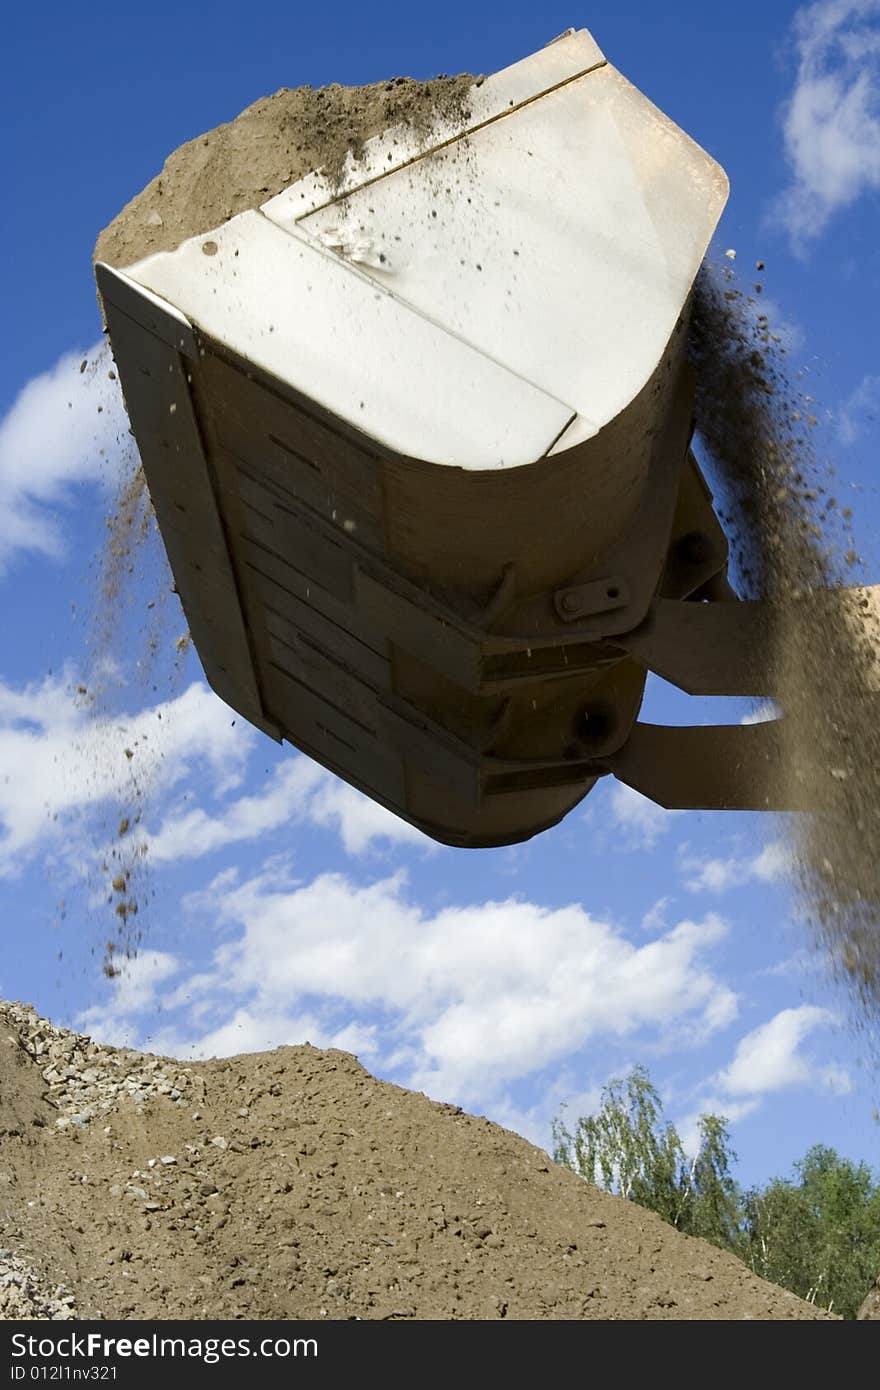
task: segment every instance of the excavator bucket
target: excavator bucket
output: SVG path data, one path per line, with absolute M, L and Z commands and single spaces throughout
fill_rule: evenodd
M 697 693 L 772 694 L 756 634 L 763 620 L 759 605 L 740 604 L 726 583 L 727 545 L 691 447 L 693 395 L 685 349 L 690 292 L 728 194 L 724 171 L 609 64 L 587 31 L 573 32 L 473 87 L 456 116 L 438 116 L 428 129 L 400 125 L 369 141 L 335 178 L 318 170 L 258 206 L 135 264 L 95 267 L 111 343 L 174 579 L 208 680 L 233 708 L 271 736 L 288 741 L 439 841 L 479 847 L 520 841 L 557 822 L 609 771 L 668 806 L 773 806 L 779 747 L 772 726 L 668 731 L 636 723 L 648 669 Z

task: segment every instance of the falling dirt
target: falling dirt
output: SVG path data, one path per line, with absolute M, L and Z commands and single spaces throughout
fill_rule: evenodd
M 91 660 L 95 678 L 91 710 L 93 722 L 110 722 L 116 709 L 128 664 L 129 609 L 138 602 L 144 553 L 155 532 L 155 519 L 138 453 L 124 460 L 115 495 L 105 522 L 105 540 L 98 563 L 92 625 Z M 139 894 L 146 897 L 145 870 L 137 843 L 127 832 L 142 819 L 145 793 L 135 749 L 124 744 L 106 754 L 119 758 L 119 791 L 96 833 L 105 851 L 99 870 L 100 880 L 97 888 L 108 909 L 102 967 L 109 979 L 120 974 L 119 960 L 136 956 L 139 940 L 138 928 Z
M 102 555 L 99 603 L 97 615 L 99 641 L 108 644 L 112 641 L 126 584 L 135 571 L 140 549 L 147 540 L 154 518 L 143 471 L 138 458 L 129 463 L 119 480 L 118 492 L 106 521 L 107 540 Z
M 683 1236 L 648 1211 L 597 1190 L 524 1140 L 490 1122 L 375 1079 L 350 1054 L 301 1046 L 191 1065 L 100 1045 L 52 1026 L 29 1009 L 0 1003 L 0 1175 L 0 1317 L 183 1319 L 817 1319 L 825 1313 L 753 1275 L 736 1258 L 702 1241 Z
M 118 441 L 116 486 L 105 519 L 103 543 L 92 565 L 91 614 L 88 636 L 89 681 L 76 687 L 77 704 L 89 714 L 87 737 L 98 758 L 116 763 L 115 793 L 104 801 L 103 814 L 95 818 L 93 837 L 96 854 L 93 867 L 86 866 L 82 892 L 90 903 L 88 924 L 102 934 L 103 971 L 111 979 L 120 973 L 120 961 L 136 956 L 144 927 L 144 910 L 154 895 L 145 854 L 145 839 L 138 831 L 148 809 L 152 786 L 146 736 L 128 731 L 126 714 L 134 687 L 140 701 L 148 692 L 170 698 L 176 692 L 189 642 L 188 634 L 180 635 L 183 623 L 136 447 L 129 434 Z M 93 361 L 84 360 L 80 374 L 105 368 L 110 359 L 102 351 Z M 99 784 L 106 785 L 106 768 L 95 768 Z
M 348 153 L 359 159 L 367 140 L 398 124 L 423 134 L 439 119 L 463 127 L 468 116 L 468 93 L 478 79 L 464 75 L 422 81 L 401 77 L 367 86 L 283 89 L 254 103 L 233 120 L 179 147 L 169 156 L 161 173 L 123 209 L 98 238 L 94 259 L 122 268 L 148 255 L 176 248 L 185 239 L 220 226 L 231 217 L 258 206 L 312 171 L 321 170 L 333 184 L 339 182 Z
M 692 354 L 697 376 L 697 428 L 715 464 L 726 499 L 728 525 L 733 537 L 743 596 L 767 599 L 773 614 L 770 643 L 782 723 L 785 792 L 791 804 L 808 802 L 821 808 L 787 818 L 797 896 L 833 974 L 851 987 L 866 1018 L 875 1022 L 880 993 L 880 723 L 877 699 L 880 627 L 866 595 L 846 593 L 856 557 L 850 530 L 851 511 L 835 493 L 833 473 L 817 459 L 813 443 L 815 405 L 789 377 L 784 348 L 755 299 L 736 288 L 731 273 L 704 268 L 695 293 L 691 333 Z

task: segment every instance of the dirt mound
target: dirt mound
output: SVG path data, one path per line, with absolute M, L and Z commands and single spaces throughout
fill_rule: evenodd
M 5 1128 L 0 1133 L 0 1316 L 140 1318 L 590 1319 L 811 1318 L 825 1316 L 793 1296 L 752 1276 L 738 1260 L 706 1243 L 681 1236 L 651 1213 L 592 1188 L 525 1140 L 482 1119 L 375 1079 L 349 1054 L 303 1046 L 191 1065 L 97 1045 L 86 1038 L 52 1027 L 25 1006 L 0 1004 L 0 1080 Z
M 119 213 L 98 239 L 94 258 L 122 268 L 147 255 L 176 248 L 184 239 L 217 227 L 233 216 L 258 206 L 310 172 L 321 169 L 333 183 L 339 180 L 349 150 L 357 158 L 367 140 L 398 124 L 426 132 L 437 117 L 463 125 L 467 116 L 467 94 L 478 78 L 464 75 L 455 77 L 441 76 L 426 82 L 400 77 L 368 86 L 284 89 L 251 105 L 235 119 L 183 145 L 169 156 L 161 173 Z

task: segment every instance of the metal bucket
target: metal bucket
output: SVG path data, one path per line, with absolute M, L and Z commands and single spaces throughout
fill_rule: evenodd
M 638 712 L 647 670 L 613 639 L 640 626 L 657 594 L 681 599 L 724 571 L 727 547 L 690 449 L 691 392 L 684 352 L 689 293 L 725 200 L 728 185 L 721 169 L 610 66 L 587 33 L 570 34 L 475 88 L 465 122 L 425 134 L 396 129 L 370 142 L 335 186 L 317 174 L 177 248 L 123 268 L 99 264 L 96 274 L 126 401 L 177 586 L 207 678 L 224 700 L 266 732 L 289 741 L 433 837 L 459 846 L 519 841 L 556 822 L 592 787 L 606 757 L 623 747 Z

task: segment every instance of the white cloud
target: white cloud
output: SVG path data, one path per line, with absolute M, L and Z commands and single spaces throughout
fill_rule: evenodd
M 842 1096 L 851 1093 L 853 1086 L 852 1080 L 846 1069 L 835 1064 L 830 1064 L 820 1069 L 818 1079 L 823 1086 L 834 1094 Z
M 844 402 L 838 413 L 838 431 L 841 442 L 846 445 L 851 445 L 857 442 L 865 432 L 866 426 L 873 426 L 877 416 L 880 412 L 880 375 L 866 375 L 858 386 Z
M 722 892 L 738 881 L 739 861 L 734 858 L 710 858 L 703 860 L 688 857 L 683 860 L 683 867 L 692 875 L 685 879 L 685 885 L 692 892 L 708 891 L 718 893 Z
M 377 838 L 399 843 L 411 843 L 433 853 L 441 847 L 416 828 L 346 783 L 321 770 L 321 775 L 308 806 L 307 815 L 314 823 L 337 830 L 348 853 L 353 855 L 362 854 Z
M 668 832 L 672 824 L 672 818 L 679 813 L 665 809 L 625 784 L 616 781 L 611 784 L 609 797 L 612 820 L 616 826 L 624 831 L 629 848 L 651 849 L 660 837 Z
M 217 790 L 227 789 L 238 781 L 254 735 L 242 724 L 231 729 L 227 707 L 202 683 L 193 684 L 181 695 L 129 716 L 100 717 L 91 713 L 86 698 L 78 694 L 73 679 L 50 678 L 19 690 L 0 682 L 0 878 L 16 874 L 34 853 L 54 843 L 62 846 L 82 828 L 83 816 L 117 803 L 136 811 L 146 804 L 145 798 L 182 781 L 197 762 L 207 767 Z
M 716 857 L 702 858 L 689 852 L 687 846 L 683 846 L 679 856 L 679 867 L 683 874 L 686 888 L 692 892 L 722 893 L 731 888 L 744 886 L 756 880 L 765 883 L 775 882 L 783 878 L 792 865 L 791 853 L 783 843 L 778 841 L 767 844 L 758 854 L 748 857 Z
M 825 968 L 820 956 L 814 951 L 802 947 L 789 956 L 782 959 L 771 965 L 756 972 L 758 977 L 789 979 L 787 978 L 802 979 L 804 975 L 819 975 Z
M 71 484 L 110 482 L 118 475 L 121 460 L 135 457 L 118 382 L 108 376 L 114 365 L 106 343 L 97 344 L 86 353 L 67 353 L 52 369 L 26 383 L 0 425 L 0 574 L 18 552 L 35 551 L 54 558 L 64 554 L 63 536 L 54 511 L 67 501 Z M 79 368 L 84 359 L 89 364 L 82 373 Z
M 827 1009 L 805 1005 L 780 1011 L 768 1022 L 754 1029 L 741 1040 L 731 1063 L 717 1078 L 718 1085 L 729 1095 L 757 1096 L 791 1087 L 810 1084 L 816 1078 L 817 1069 L 814 1063 L 800 1051 L 801 1044 L 816 1028 L 833 1023 L 834 1017 Z
M 821 1065 L 803 1051 L 803 1044 L 813 1032 L 836 1022 L 835 1016 L 824 1008 L 805 1005 L 782 1010 L 768 1021 L 752 1030 L 740 1040 L 730 1064 L 708 1081 L 699 1104 L 676 1123 L 687 1153 L 694 1154 L 699 1147 L 699 1120 L 705 1114 L 721 1115 L 732 1125 L 756 1112 L 768 1097 L 784 1090 L 801 1087 L 821 1088 L 836 1096 L 847 1095 L 854 1085 L 846 1069 L 835 1063 Z
M 113 1010 L 104 1005 L 97 1005 L 83 1012 L 76 1020 L 77 1027 L 86 1030 L 93 1029 L 101 1032 L 103 1040 L 113 1045 L 122 1046 L 128 1042 L 130 1025 L 127 1021 L 155 1006 L 160 987 L 180 970 L 180 962 L 168 953 L 144 948 L 135 956 L 118 962 L 121 966 L 120 972 L 114 979 L 112 991 Z
M 794 88 L 784 110 L 783 129 L 786 155 L 791 169 L 791 180 L 777 201 L 775 212 L 788 232 L 793 249 L 799 253 L 824 232 L 834 213 L 853 204 L 862 194 L 880 191 L 880 25 L 880 0 L 820 0 L 795 12 L 793 35 L 797 58 L 797 73 Z
M 57 847 L 70 859 L 83 863 L 82 837 L 91 826 L 87 857 L 94 858 L 103 839 L 89 817 L 120 815 L 143 818 L 127 845 L 129 858 L 138 849 L 153 867 L 194 858 L 237 844 L 252 842 L 286 825 L 309 822 L 338 833 L 348 854 L 361 854 L 376 842 L 412 844 L 433 852 L 435 844 L 413 827 L 337 779 L 303 755 L 282 761 L 258 793 L 230 799 L 242 780 L 257 734 L 246 722 L 230 720 L 228 707 L 200 681 L 180 695 L 127 716 L 96 714 L 93 697 L 69 674 L 19 688 L 0 681 L 0 878 L 16 875 L 36 853 Z M 147 829 L 150 811 L 177 786 L 186 794 L 152 833 Z M 222 800 L 214 813 L 190 802 L 194 785 Z M 115 833 L 115 824 L 104 826 L 103 840 Z
M 552 1148 L 552 1124 L 560 1115 L 569 1129 L 573 1130 L 579 1118 L 595 1113 L 601 1107 L 602 1095 L 599 1085 L 590 1088 L 578 1087 L 568 1070 L 553 1075 L 536 1093 L 538 1097 L 533 1104 L 519 1104 L 506 1092 L 493 1103 L 491 1120 L 550 1152 Z M 623 1067 L 624 1073 L 630 1068 Z
M 757 704 L 755 708 L 741 718 L 740 723 L 744 725 L 749 725 L 773 720 L 780 717 L 781 711 L 773 700 L 764 700 Z
M 643 931 L 648 932 L 660 931 L 666 928 L 668 919 L 668 910 L 672 901 L 671 896 L 665 895 L 654 902 L 642 918 L 641 925 Z
M 694 1041 L 703 1041 L 713 1033 L 726 1027 L 737 1018 L 739 1010 L 739 1001 L 737 996 L 732 990 L 720 987 L 705 1009 L 702 1017 L 699 1021 L 701 1026 L 698 1034 L 694 1034 Z
M 322 775 L 322 768 L 302 756 L 279 765 L 260 794 L 243 796 L 213 816 L 200 807 L 174 812 L 164 819 L 158 831 L 145 837 L 151 862 L 164 863 L 200 857 L 231 845 L 254 840 L 283 824 L 300 819 L 304 804 Z
M 318 1048 L 336 1048 L 367 1059 L 376 1051 L 376 1030 L 374 1026 L 352 1024 L 337 1028 L 327 1027 L 315 1012 L 307 1011 L 294 1014 L 281 1010 L 271 1013 L 239 1007 L 220 1025 L 200 1036 L 196 1042 L 183 1041 L 178 1031 L 167 1027 L 144 1033 L 140 1016 L 149 1012 L 159 1003 L 167 1010 L 169 996 L 165 993 L 159 1001 L 159 987 L 166 979 L 164 954 L 146 952 L 134 960 L 125 963 L 121 974 L 114 983 L 117 993 L 105 1003 L 93 1006 L 76 1017 L 75 1026 L 114 1046 L 135 1046 L 161 1056 L 176 1056 L 194 1061 L 269 1050 L 288 1045 L 309 1044 Z M 128 974 L 137 979 L 137 995 L 122 996 Z M 150 955 L 160 956 L 160 962 L 154 966 L 146 959 Z M 169 957 L 172 974 L 179 969 L 179 964 Z
M 706 1115 L 720 1116 L 731 1126 L 753 1113 L 760 1107 L 761 1101 L 757 1098 L 733 1101 L 729 1096 L 723 1097 L 708 1093 L 702 1101 L 698 1110 L 691 1111 L 677 1121 L 676 1126 L 686 1154 L 692 1158 L 698 1153 L 700 1145 L 700 1119 Z
M 176 1051 L 202 1053 L 222 1046 L 301 1040 L 302 1016 L 310 1018 L 311 1040 L 339 1036 L 342 1028 L 374 1029 L 369 1038 L 382 1053 L 385 1066 L 406 1067 L 406 1083 L 440 1096 L 484 1097 L 575 1052 L 596 1037 L 631 1037 L 646 1029 L 658 1036 L 691 1020 L 705 1032 L 730 1020 L 729 993 L 707 965 L 707 957 L 726 932 L 717 916 L 679 923 L 640 947 L 578 905 L 553 909 L 514 899 L 425 911 L 410 899 L 401 874 L 363 887 L 332 873 L 292 887 L 270 872 L 235 885 L 226 876 L 211 905 L 202 900 L 199 909 L 224 929 L 225 940 L 214 950 L 212 968 L 179 994 L 212 999 L 214 1026 L 193 1034 L 185 1016 L 165 1040 Z M 125 1026 L 112 1004 L 106 1024 Z M 268 1034 L 259 1020 L 272 1021 Z
M 245 796 L 211 816 L 201 806 L 169 815 L 155 834 L 145 837 L 151 861 L 157 863 L 197 858 L 233 844 L 252 841 L 284 825 L 309 822 L 337 831 L 348 854 L 363 854 L 377 840 L 414 844 L 432 852 L 437 846 L 414 827 L 343 782 L 304 756 L 296 756 L 279 766 L 259 794 Z
M 790 849 L 784 842 L 775 841 L 766 845 L 755 857 L 748 861 L 748 876 L 764 882 L 777 881 L 785 876 L 793 866 L 793 857 Z
M 373 1029 L 350 1024 L 340 1029 L 327 1028 L 315 1013 L 305 1012 L 292 1016 L 282 1010 L 267 1014 L 264 1010 L 255 1011 L 243 1007 L 236 1010 L 226 1022 L 199 1038 L 197 1043 L 186 1050 L 186 1055 L 194 1060 L 269 1050 L 292 1043 L 307 1043 L 319 1048 L 337 1048 L 365 1056 L 374 1050 Z M 151 1046 L 164 1053 L 182 1051 L 179 1039 L 173 1032 L 165 1031 L 151 1037 Z

